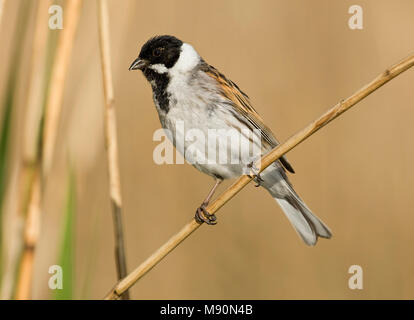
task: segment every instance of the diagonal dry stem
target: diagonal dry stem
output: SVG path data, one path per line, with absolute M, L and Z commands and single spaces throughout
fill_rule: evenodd
M 394 65 L 379 75 L 368 84 L 346 99 L 337 104 L 297 133 L 265 155 L 254 165 L 262 171 L 272 163 L 323 127 L 389 81 L 408 69 L 414 65 L 414 54 Z M 169 253 L 183 241 L 200 226 L 194 219 L 187 224 L 175 235 L 162 246 L 126 277 L 116 284 L 114 288 L 104 297 L 109 300 L 118 299 L 127 290 L 157 264 Z M 243 175 L 206 208 L 209 213 L 214 214 L 252 180 L 249 176 Z
M 127 270 L 122 219 L 122 203 L 120 177 L 118 157 L 117 132 L 116 129 L 116 115 L 114 101 L 114 94 L 111 67 L 110 39 L 109 34 L 109 24 L 107 0 L 98 0 L 99 33 L 101 62 L 105 100 L 105 140 L 107 152 L 107 157 L 109 176 L 110 196 L 112 204 L 114 228 L 115 234 L 115 257 L 118 277 L 119 281 L 127 275 Z M 129 295 L 127 291 L 123 296 L 124 299 L 129 299 Z

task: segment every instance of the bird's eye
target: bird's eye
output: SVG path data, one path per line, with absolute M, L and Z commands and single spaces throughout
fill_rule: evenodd
M 159 47 L 153 50 L 153 56 L 155 57 L 159 57 L 162 53 L 164 49 L 165 48 Z

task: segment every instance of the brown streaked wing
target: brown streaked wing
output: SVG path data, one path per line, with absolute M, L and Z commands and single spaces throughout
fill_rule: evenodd
M 263 120 L 251 104 L 248 97 L 235 83 L 228 79 L 214 67 L 204 62 L 203 62 L 200 69 L 218 82 L 221 88 L 222 93 L 228 100 L 232 102 L 233 107 L 255 128 L 260 129 L 263 141 L 272 148 L 278 145 L 279 143 L 272 132 L 269 127 L 265 125 Z M 294 170 L 284 155 L 279 159 L 285 169 L 294 174 Z

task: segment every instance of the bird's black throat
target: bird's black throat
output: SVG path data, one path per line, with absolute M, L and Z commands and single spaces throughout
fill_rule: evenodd
M 160 109 L 166 114 L 168 113 L 170 107 L 169 105 L 170 95 L 167 91 L 167 87 L 169 83 L 170 79 L 168 73 L 159 73 L 151 69 L 147 68 L 143 72 L 146 78 L 151 84 L 154 96 L 154 98 L 158 104 Z

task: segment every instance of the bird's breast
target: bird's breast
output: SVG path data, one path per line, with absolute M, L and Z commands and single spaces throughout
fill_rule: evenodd
M 260 136 L 257 140 L 253 135 L 248 136 L 252 131 L 236 118 L 232 109 L 214 89 L 210 87 L 208 82 L 200 83 L 200 77 L 187 79 L 174 77 L 170 79 L 165 92 L 168 102 L 168 108 L 163 107 L 154 91 L 154 98 L 162 125 L 173 144 L 189 163 L 193 164 L 197 169 L 208 174 L 225 178 L 230 178 L 240 175 L 245 164 L 255 158 L 261 151 L 259 146 L 253 152 L 255 142 L 260 144 Z

